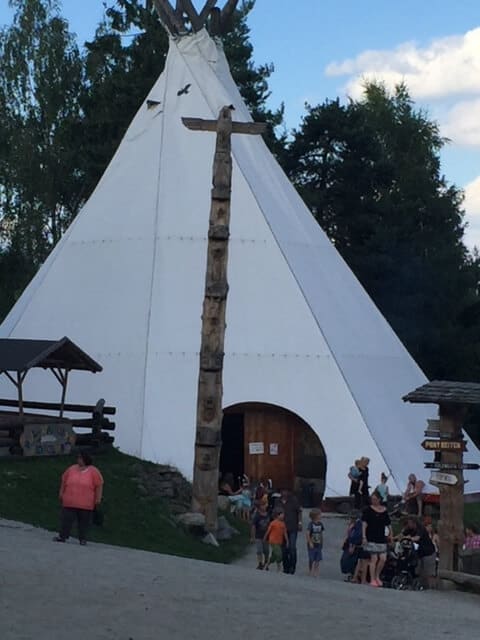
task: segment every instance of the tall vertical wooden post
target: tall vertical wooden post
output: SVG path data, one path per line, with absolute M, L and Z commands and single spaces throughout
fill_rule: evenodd
M 192 118 L 182 118 L 184 125 L 190 129 L 216 132 L 216 146 L 213 167 L 213 182 L 207 246 L 207 264 L 203 308 L 198 386 L 192 509 L 205 515 L 207 531 L 214 533 L 217 528 L 217 506 L 222 417 L 224 339 L 226 326 L 225 319 L 228 288 L 227 276 L 232 172 L 231 133 L 257 134 L 265 132 L 265 124 L 232 122 L 231 107 L 222 107 L 217 121 Z
M 458 552 L 463 542 L 464 492 L 464 482 L 462 466 L 463 460 L 463 449 L 454 449 L 441 451 L 441 464 L 451 464 L 453 468 L 447 472 L 457 477 L 457 482 L 453 485 L 439 484 L 440 498 L 440 519 L 438 523 L 439 545 L 439 570 L 445 570 L 454 571 L 458 570 Z M 465 420 L 466 408 L 458 404 L 439 404 L 439 429 L 442 439 L 458 441 L 463 440 L 462 426 Z

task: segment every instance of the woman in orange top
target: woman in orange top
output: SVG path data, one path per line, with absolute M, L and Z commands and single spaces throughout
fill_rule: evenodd
M 270 556 L 267 564 L 265 568 L 267 570 L 269 569 L 269 565 L 276 561 L 277 564 L 277 570 L 280 572 L 283 558 L 282 549 L 283 544 L 288 547 L 288 538 L 286 526 L 284 522 L 284 513 L 281 509 L 274 512 L 274 518 L 268 527 L 264 540 L 268 542 L 270 546 Z
M 91 457 L 85 453 L 79 453 L 77 463 L 69 467 L 62 476 L 59 496 L 62 506 L 62 513 L 60 531 L 58 536 L 53 539 L 58 542 L 65 542 L 70 535 L 73 524 L 77 521 L 80 545 L 86 545 L 86 536 L 93 512 L 96 506 L 101 503 L 103 487 L 103 478 L 100 472 L 92 463 Z

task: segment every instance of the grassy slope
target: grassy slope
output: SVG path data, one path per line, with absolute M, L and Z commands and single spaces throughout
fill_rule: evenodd
M 242 534 L 224 543 L 218 549 L 205 545 L 188 534 L 183 528 L 176 525 L 169 511 L 168 502 L 158 498 L 141 496 L 138 490 L 133 469 L 140 464 L 148 467 L 153 465 L 113 450 L 96 458 L 95 463 L 101 471 L 105 479 L 104 498 L 105 521 L 103 528 L 92 527 L 89 537 L 94 541 L 217 562 L 228 562 L 242 554 L 248 541 L 248 533 L 244 524 L 236 521 L 234 525 Z M 0 459 L 0 517 L 32 524 L 53 531 L 57 531 L 59 516 L 58 489 L 61 475 L 67 466 L 75 462 L 74 458 L 57 457 L 51 458 Z

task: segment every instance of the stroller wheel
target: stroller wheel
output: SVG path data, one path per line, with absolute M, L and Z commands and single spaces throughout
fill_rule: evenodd
M 392 579 L 391 584 L 391 588 L 392 588 L 396 590 L 403 590 L 405 587 L 405 581 L 403 577 L 404 576 L 394 576 Z
M 422 591 L 425 589 L 424 588 L 419 578 L 414 578 L 411 585 L 411 589 L 414 591 Z

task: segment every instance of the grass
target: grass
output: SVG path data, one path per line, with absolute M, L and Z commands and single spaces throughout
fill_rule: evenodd
M 114 449 L 96 457 L 95 463 L 101 471 L 105 481 L 103 508 L 106 517 L 102 527 L 92 527 L 88 537 L 93 541 L 216 562 L 227 563 L 242 555 L 248 543 L 248 526 L 236 520 L 233 525 L 240 531 L 240 535 L 234 536 L 230 541 L 222 542 L 218 549 L 204 544 L 176 523 L 170 511 L 168 501 L 156 497 L 140 495 L 136 478 L 139 464 L 147 470 L 152 469 L 155 465 L 121 453 Z M 58 492 L 61 475 L 67 466 L 75 462 L 75 458 L 52 457 L 48 458 L 36 458 L 0 459 L 0 517 L 27 523 L 53 531 L 57 531 L 60 512 Z

